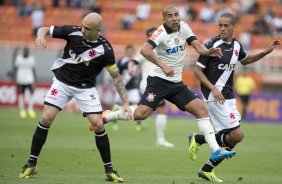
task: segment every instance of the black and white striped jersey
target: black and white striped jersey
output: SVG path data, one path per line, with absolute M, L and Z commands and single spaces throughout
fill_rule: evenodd
M 212 84 L 214 84 L 217 88 L 223 95 L 226 99 L 230 99 L 235 98 L 233 92 L 233 82 L 234 70 L 236 65 L 238 61 L 241 61 L 247 57 L 247 56 L 243 49 L 241 43 L 237 39 L 233 38 L 231 42 L 226 42 L 220 39 L 218 35 L 206 43 L 205 45 L 208 49 L 211 48 L 220 48 L 223 54 L 222 58 L 205 56 L 201 55 L 198 60 L 196 64 L 197 65 L 203 68 L 203 72 Z M 214 97 L 210 90 L 201 84 L 201 89 L 205 101 L 214 101 Z
M 96 76 L 102 71 L 103 67 L 109 66 L 115 63 L 115 57 L 113 49 L 111 45 L 104 37 L 100 35 L 98 39 L 94 41 L 89 41 L 83 38 L 81 30 L 83 29 L 78 26 L 72 26 L 66 25 L 61 27 L 59 26 L 51 26 L 50 31 L 50 35 L 54 38 L 58 38 L 66 40 L 67 42 L 64 48 L 63 56 L 56 59 L 52 66 L 52 70 L 56 78 L 60 81 L 68 85 L 73 86 L 79 88 L 90 88 L 96 85 Z

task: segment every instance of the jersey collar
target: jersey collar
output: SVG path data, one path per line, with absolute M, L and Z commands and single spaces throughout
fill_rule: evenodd
M 232 39 L 230 42 L 227 42 L 221 39 L 220 36 L 221 35 L 218 35 L 220 39 L 222 42 L 223 43 L 229 44 L 230 46 L 231 42 L 232 44 L 233 38 Z
M 171 29 L 164 23 L 163 26 L 167 33 L 168 34 L 169 34 L 173 33 Z M 180 24 L 178 30 L 178 32 L 180 28 Z

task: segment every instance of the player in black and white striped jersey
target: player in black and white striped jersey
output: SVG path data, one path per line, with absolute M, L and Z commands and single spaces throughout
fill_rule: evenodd
M 96 13 L 89 13 L 82 21 L 82 26 L 72 26 L 68 25 L 60 26 L 43 27 L 38 30 L 36 42 L 40 47 L 45 48 L 46 44 L 45 36 L 49 35 L 54 38 L 62 39 L 66 41 L 63 56 L 55 60 L 52 69 L 54 75 L 53 83 L 45 99 L 43 113 L 33 137 L 30 156 L 28 162 L 24 167 L 19 176 L 21 178 L 28 178 L 35 174 L 37 161 L 41 150 L 47 138 L 48 130 L 56 116 L 73 97 L 75 99 L 83 113 L 94 126 L 96 145 L 100 153 L 105 169 L 107 180 L 118 182 L 125 181 L 117 173 L 112 166 L 109 140 L 102 120 L 102 109 L 98 94 L 95 87 L 96 77 L 102 70 L 105 67 L 112 77 L 114 84 L 122 100 L 123 110 L 131 114 L 124 85 L 118 71 L 115 61 L 115 57 L 113 49 L 111 45 L 100 33 L 102 26 L 102 19 L 100 15 Z
M 223 54 L 222 58 L 205 56 L 201 55 L 196 63 L 195 72 L 195 76 L 201 81 L 201 90 L 209 111 L 209 115 L 214 126 L 218 132 L 216 136 L 218 144 L 224 147 L 234 148 L 237 143 L 241 142 L 244 136 L 242 128 L 240 126 L 241 115 L 237 109 L 235 97 L 233 91 L 233 78 L 235 66 L 239 62 L 243 65 L 254 63 L 273 51 L 280 43 L 278 40 L 274 41 L 264 50 L 256 54 L 248 55 L 244 51 L 240 42 L 235 38 L 233 38 L 233 34 L 236 27 L 236 18 L 230 13 L 225 13 L 220 16 L 218 21 L 219 31 L 219 35 L 213 38 L 204 45 L 209 49 L 212 48 L 220 48 Z M 213 169 L 224 159 L 217 160 L 215 161 L 210 159 L 201 169 L 198 174 L 201 177 L 210 181 L 222 182 L 222 180 L 217 178 Z M 200 145 L 206 142 L 203 135 L 199 135 L 191 134 L 189 137 L 190 142 L 189 151 L 192 161 L 196 159 L 196 154 Z

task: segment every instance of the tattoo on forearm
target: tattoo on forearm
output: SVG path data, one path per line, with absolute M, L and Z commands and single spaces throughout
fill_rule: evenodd
M 127 102 L 126 90 L 123 82 L 120 75 L 119 75 L 118 71 L 113 71 L 115 72 L 110 73 L 113 79 L 113 82 L 116 89 L 122 101 L 123 102 Z

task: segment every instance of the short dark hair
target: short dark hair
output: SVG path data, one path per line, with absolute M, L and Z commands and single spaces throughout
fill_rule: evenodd
M 221 17 L 225 17 L 230 19 L 232 21 L 230 21 L 232 25 L 235 25 L 236 23 L 236 17 L 231 13 L 222 13 L 224 14 L 220 15 L 219 19 Z
M 156 27 L 152 27 L 146 30 L 146 36 L 149 37 L 151 33 L 155 31 L 156 30 L 158 29 Z

